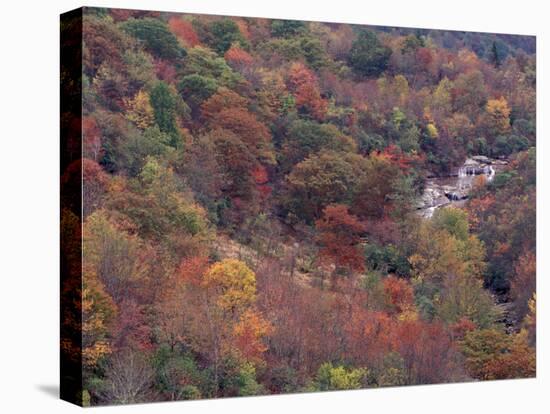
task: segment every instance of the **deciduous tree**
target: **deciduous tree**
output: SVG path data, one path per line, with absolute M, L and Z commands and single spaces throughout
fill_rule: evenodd
M 255 275 L 243 262 L 233 259 L 226 259 L 221 262 L 216 263 L 204 274 L 204 278 L 202 284 L 206 289 L 212 291 L 216 298 L 216 303 L 224 312 L 240 314 L 254 303 L 256 295 L 256 280 Z
M 193 27 L 192 23 L 189 21 L 184 19 L 179 16 L 175 16 L 169 19 L 168 24 L 170 29 L 183 44 L 187 47 L 192 48 L 200 44 L 199 38 Z
M 359 155 L 347 153 L 341 153 L 330 151 L 323 151 L 309 157 L 297 164 L 286 178 L 287 187 L 284 202 L 289 211 L 307 222 L 311 222 L 321 217 L 323 208 L 332 203 L 349 203 L 356 192 L 363 176 L 365 168 L 365 159 Z
M 361 236 L 365 232 L 365 227 L 356 216 L 349 214 L 347 205 L 331 204 L 324 208 L 322 218 L 316 221 L 315 225 L 318 232 L 317 240 L 321 247 L 319 253 L 322 261 L 333 263 L 338 267 L 343 267 L 353 271 L 362 271 L 364 268 L 364 260 L 362 252 L 360 248 Z
M 509 335 L 496 329 L 487 329 L 483 330 L 476 330 L 468 332 L 461 343 L 462 351 L 466 358 L 466 366 L 470 374 L 475 378 L 484 380 L 513 378 L 522 377 L 531 377 L 535 375 L 535 355 L 533 351 L 527 344 L 527 337 L 525 332 L 513 335 Z
M 155 120 L 155 114 L 150 102 L 149 95 L 145 91 L 141 90 L 131 99 L 126 101 L 127 110 L 126 117 L 138 127 L 143 130 L 151 126 Z
M 293 63 L 289 69 L 288 88 L 294 94 L 296 102 L 295 103 L 297 108 L 317 120 L 322 121 L 325 117 L 327 106 L 327 102 L 320 95 L 318 84 L 315 74 L 301 63 Z
M 510 116 L 511 110 L 506 99 L 503 97 L 496 99 L 489 99 L 486 104 L 485 111 L 486 116 L 485 121 L 488 133 L 493 137 L 506 134 L 510 131 Z

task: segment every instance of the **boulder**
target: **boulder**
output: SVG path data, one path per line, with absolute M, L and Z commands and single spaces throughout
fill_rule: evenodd
M 492 160 L 486 156 L 482 155 L 475 155 L 477 156 L 472 156 L 471 159 L 478 162 L 479 163 L 487 164 L 491 164 Z
M 464 163 L 463 166 L 466 167 L 475 167 L 480 165 L 480 162 L 474 159 L 476 158 L 473 157 L 471 158 L 467 158 Z
M 459 201 L 464 200 L 468 198 L 468 194 L 464 191 L 457 190 L 457 191 L 450 192 L 446 192 L 445 195 L 450 201 Z

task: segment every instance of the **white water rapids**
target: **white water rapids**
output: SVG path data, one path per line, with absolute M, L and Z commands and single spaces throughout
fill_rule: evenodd
M 427 179 L 424 191 L 419 201 L 418 211 L 421 216 L 426 218 L 430 218 L 436 209 L 451 205 L 455 205 L 459 206 L 463 205 L 469 194 L 474 184 L 476 177 L 483 175 L 487 181 L 493 180 L 495 174 L 508 162 L 504 160 L 496 160 L 481 156 L 475 156 L 467 159 L 461 167 L 457 169 L 454 173 L 444 177 L 436 177 Z

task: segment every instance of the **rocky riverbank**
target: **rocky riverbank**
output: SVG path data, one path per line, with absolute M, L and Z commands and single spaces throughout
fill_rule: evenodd
M 418 210 L 420 215 L 426 218 L 430 218 L 436 209 L 452 205 L 462 206 L 468 197 L 474 183 L 474 177 L 484 175 L 487 181 L 491 181 L 499 170 L 502 170 L 509 162 L 504 159 L 492 159 L 486 156 L 478 155 L 466 159 L 462 166 L 457 169 L 447 176 L 431 176 L 427 179 L 424 191 L 418 203 Z

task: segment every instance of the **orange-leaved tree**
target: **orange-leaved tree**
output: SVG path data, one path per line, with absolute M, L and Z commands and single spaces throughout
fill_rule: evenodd
M 320 121 L 325 118 L 328 105 L 326 100 L 321 97 L 317 79 L 314 73 L 302 63 L 295 63 L 290 67 L 288 79 L 288 87 L 295 97 L 296 103 L 296 107 L 301 111 Z
M 323 217 L 316 221 L 315 225 L 318 232 L 317 240 L 321 247 L 319 254 L 322 261 L 332 263 L 338 268 L 344 268 L 350 271 L 362 271 L 364 268 L 364 258 L 360 248 L 361 240 L 361 236 L 365 230 L 364 224 L 355 216 L 349 213 L 347 206 L 340 204 L 333 204 L 326 207 L 323 211 Z

